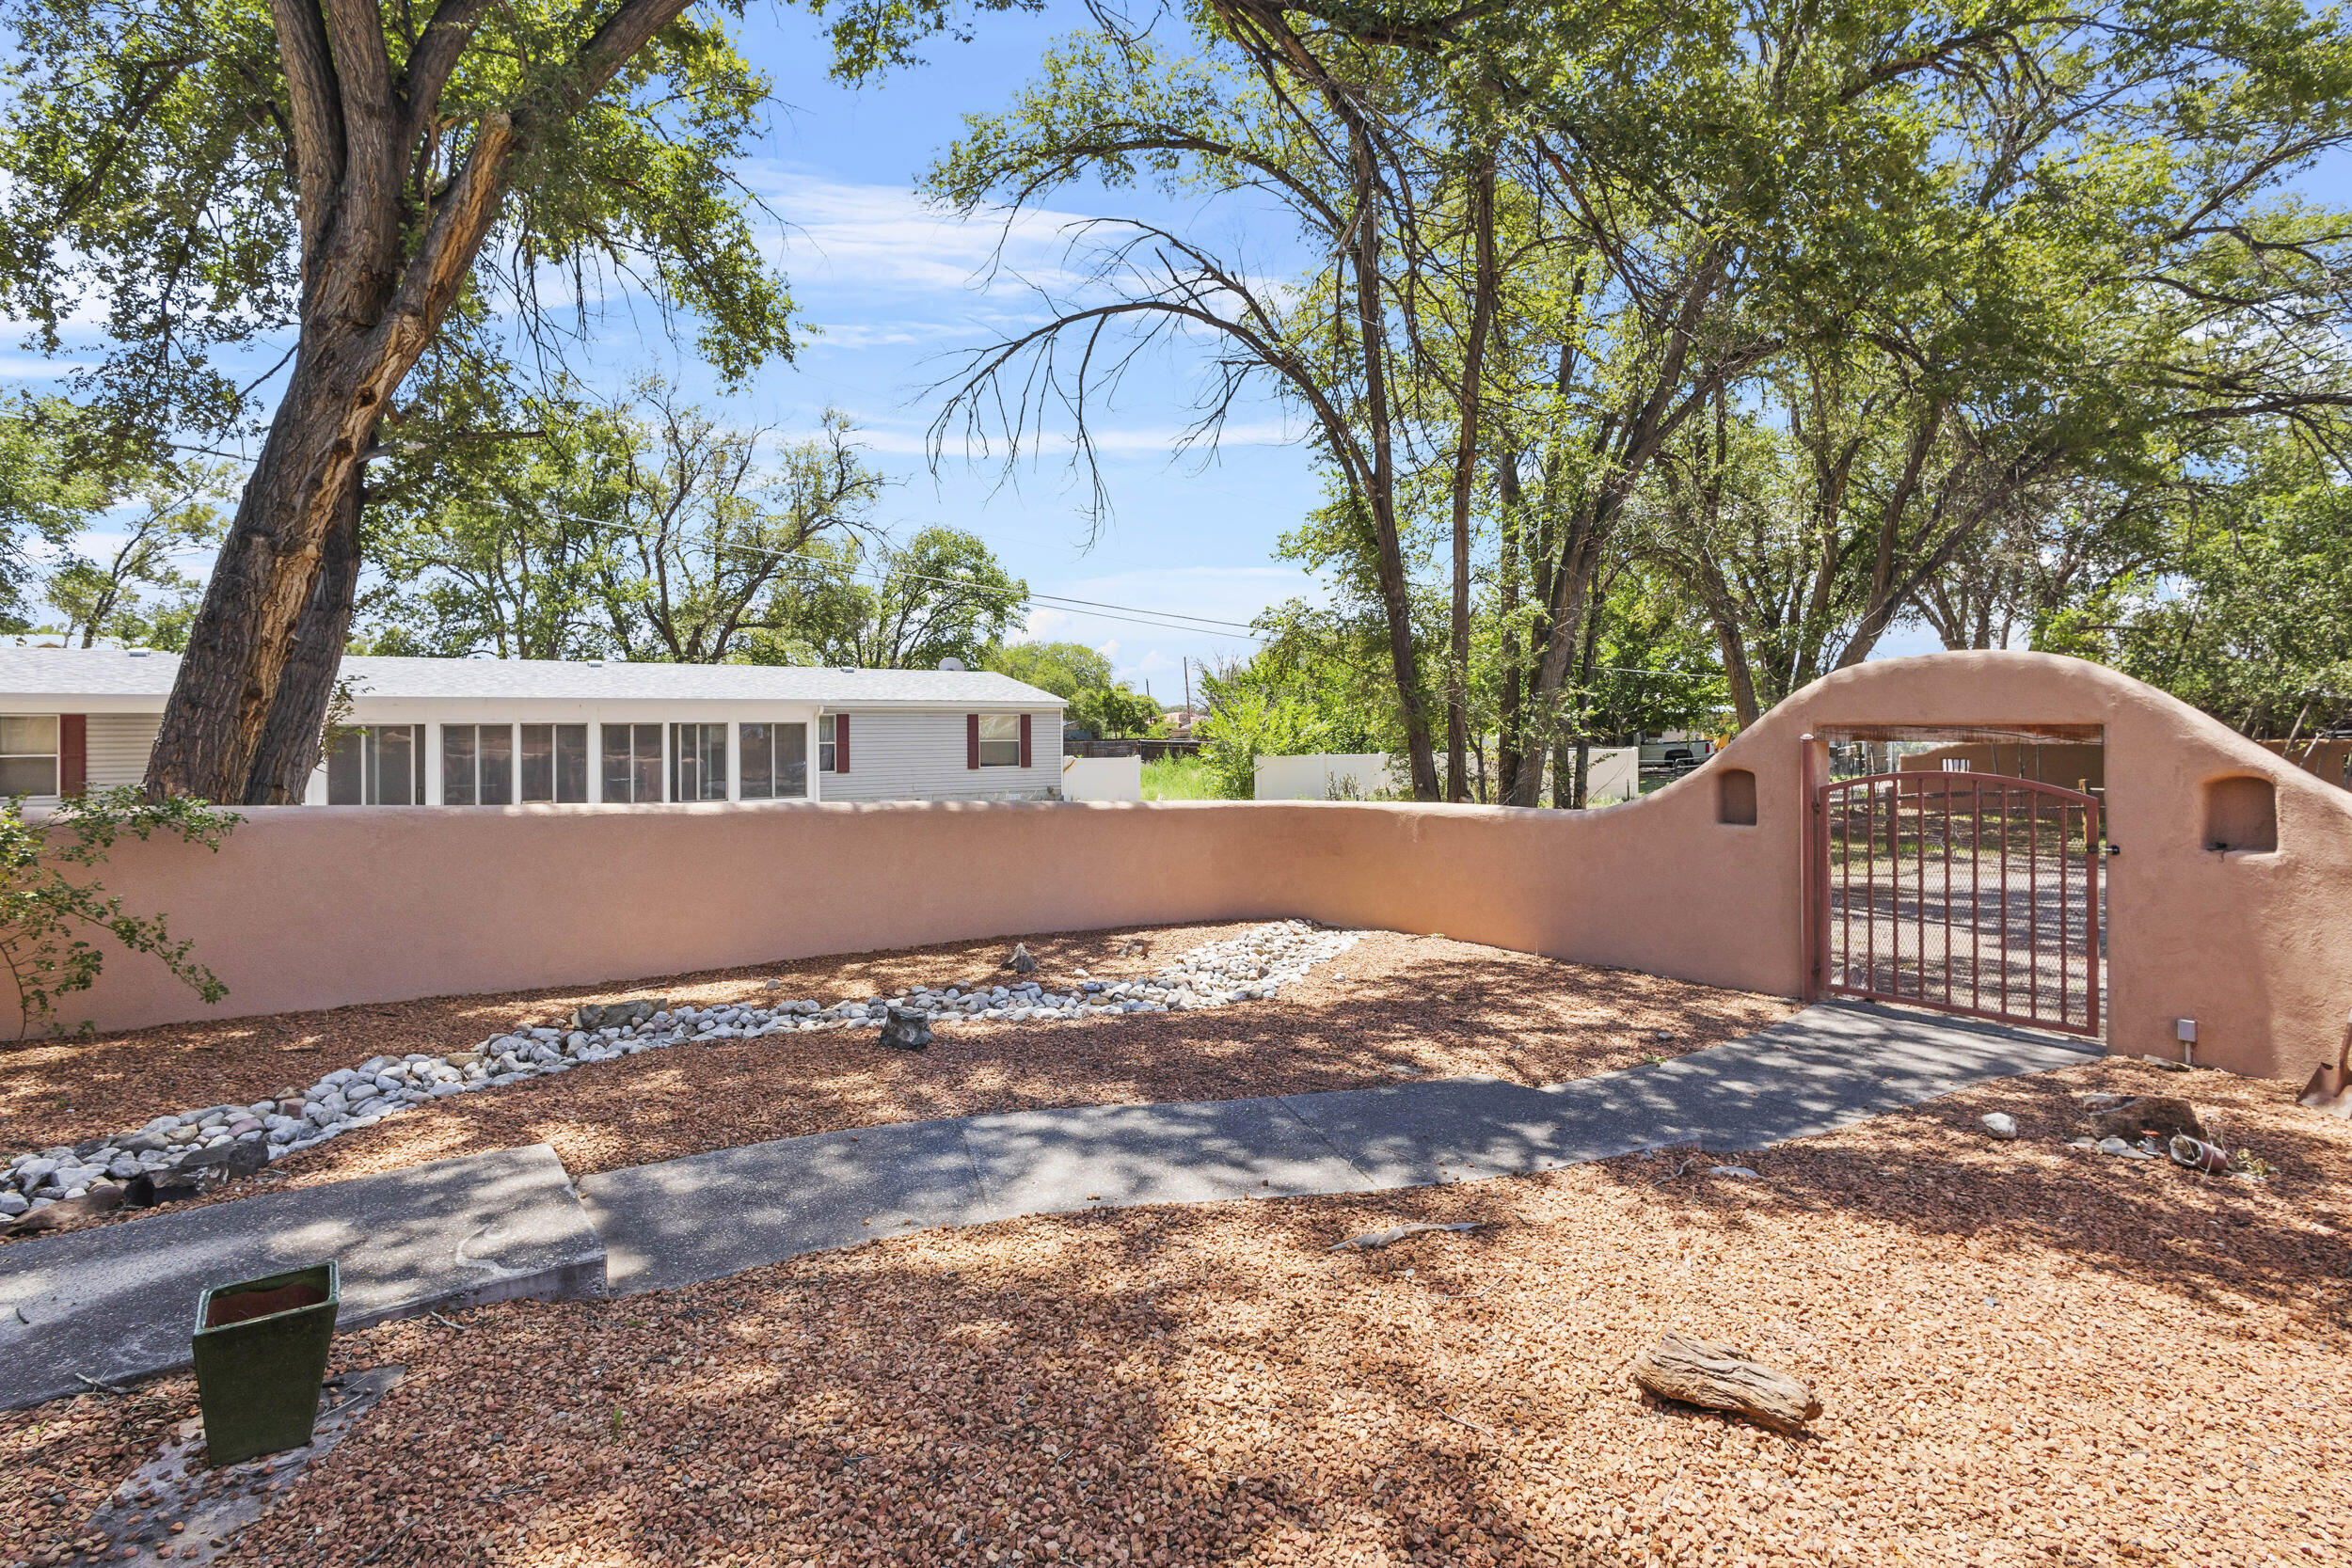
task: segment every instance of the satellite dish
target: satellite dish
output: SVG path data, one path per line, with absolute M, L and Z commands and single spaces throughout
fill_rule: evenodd
M 948 657 L 941 659 L 937 667 L 939 671 L 954 673 L 965 671 L 967 667 L 960 657 Z

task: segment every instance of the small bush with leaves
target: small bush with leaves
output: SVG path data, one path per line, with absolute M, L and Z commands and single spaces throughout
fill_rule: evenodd
M 132 787 L 73 795 L 45 816 L 27 820 L 22 797 L 10 799 L 0 811 L 0 958 L 16 989 L 23 1038 L 40 1024 L 59 1033 L 55 1015 L 61 996 L 90 989 L 102 971 L 105 953 L 93 938 L 107 937 L 128 951 L 151 955 L 210 1004 L 227 996 L 227 987 L 207 968 L 192 960 L 192 941 L 172 941 L 164 916 L 130 914 L 94 880 L 77 879 L 76 871 L 102 864 L 118 839 L 127 834 L 145 841 L 161 832 L 215 851 L 241 816 L 182 796 L 152 801 Z

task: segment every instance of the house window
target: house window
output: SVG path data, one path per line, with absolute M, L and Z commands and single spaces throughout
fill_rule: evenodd
M 520 726 L 520 799 L 527 803 L 580 803 L 588 800 L 588 763 L 587 724 L 524 724 Z
M 1021 716 L 1010 714 L 978 716 L 977 760 L 980 767 L 1019 767 L 1021 762 L 1019 727 Z
M 328 804 L 409 805 L 424 803 L 424 754 L 420 725 L 366 725 L 347 727 L 336 736 L 328 755 Z
M 442 730 L 443 803 L 451 805 L 506 805 L 514 802 L 514 730 L 512 725 L 443 725 Z
M 808 792 L 806 724 L 744 723 L 739 728 L 740 800 L 805 798 Z
M 680 723 L 672 725 L 672 798 L 675 801 L 727 800 L 727 726 L 723 723 Z
M 602 724 L 603 800 L 607 802 L 650 803 L 661 801 L 663 782 L 662 726 L 658 724 Z
M 824 715 L 818 720 L 818 770 L 830 774 L 837 771 L 837 715 Z
M 57 796 L 60 721 L 56 716 L 0 717 L 0 796 Z

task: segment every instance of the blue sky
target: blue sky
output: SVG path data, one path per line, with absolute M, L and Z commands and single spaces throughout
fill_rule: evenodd
M 993 220 L 961 224 L 927 209 L 912 190 L 922 170 L 961 133 L 964 113 L 998 107 L 1034 72 L 1041 48 L 1082 20 L 1077 6 L 1044 14 L 983 17 L 971 43 L 934 40 L 924 66 L 852 90 L 829 80 L 827 47 L 805 11 L 756 7 L 745 22 L 744 51 L 775 83 L 769 154 L 749 171 L 749 182 L 788 223 L 779 252 L 797 305 L 816 328 L 792 365 L 770 368 L 737 402 L 742 417 L 794 432 L 812 429 L 828 404 L 852 416 L 877 465 L 894 477 L 882 516 L 902 530 L 941 522 L 981 534 L 1008 568 L 1041 594 L 1245 624 L 1265 607 L 1315 589 L 1304 571 L 1273 559 L 1277 537 L 1322 497 L 1306 451 L 1286 439 L 1279 408 L 1245 408 L 1218 451 L 1178 456 L 1170 449 L 1187 420 L 1193 373 L 1183 362 L 1150 361 L 1099 424 L 1114 515 L 1090 542 L 1086 488 L 1054 451 L 1014 471 L 955 448 L 934 471 L 924 440 L 938 401 L 926 390 L 952 368 L 954 356 L 1034 312 L 1031 280 L 1051 280 L 1063 252 L 1063 225 L 1081 216 L 1142 212 L 1169 215 L 1152 194 L 1082 187 L 1057 195 L 1054 212 L 1025 219 L 1008 236 Z M 1170 702 L 1183 692 L 1182 661 L 1248 654 L 1247 636 L 1173 630 L 1071 608 L 1034 611 L 1031 634 L 1083 641 L 1107 652 L 1121 675 Z M 694 367 L 646 351 L 644 359 L 692 378 Z M 983 277 L 1003 240 L 1002 269 Z
M 978 345 L 1034 309 L 1025 278 L 1053 277 L 1065 224 L 1081 216 L 1144 212 L 1190 225 L 1199 215 L 1167 211 L 1152 194 L 1073 186 L 1007 236 L 992 221 L 961 224 L 927 209 L 912 189 L 922 169 L 961 133 L 965 112 L 998 107 L 1033 73 L 1041 47 L 1085 19 L 1082 7 L 1060 0 L 1047 14 L 982 16 L 973 41 L 932 40 L 926 64 L 853 90 L 830 81 L 820 25 L 803 9 L 755 5 L 742 24 L 744 50 L 775 85 L 767 145 L 744 177 L 788 223 L 772 240 L 811 333 L 794 363 L 768 367 L 741 392 L 720 400 L 702 368 L 662 338 L 651 311 L 615 308 L 600 322 L 593 369 L 613 388 L 645 369 L 670 375 L 742 422 L 806 434 L 829 405 L 851 415 L 875 463 L 892 478 L 881 519 L 902 531 L 940 522 L 980 533 L 1006 565 L 1039 593 L 1243 625 L 1266 607 L 1316 589 L 1305 572 L 1274 558 L 1278 537 L 1322 498 L 1311 463 L 1271 404 L 1242 408 L 1218 451 L 1178 455 L 1170 448 L 1187 420 L 1195 367 L 1180 362 L 1152 362 L 1099 420 L 1113 516 L 1090 541 L 1085 491 L 1057 454 L 1016 471 L 954 455 L 933 469 L 924 438 L 937 402 L 926 389 L 950 370 L 955 350 Z M 1247 636 L 1137 624 L 1112 612 L 1049 607 L 1031 614 L 1031 635 L 1078 640 L 1106 651 L 1122 676 L 1170 701 L 1183 692 L 1183 662 L 1248 653 Z M 1223 235 L 1246 242 L 1261 268 L 1293 266 L 1282 232 L 1236 233 L 1229 217 Z M 1881 643 L 1880 657 L 1932 650 L 1932 636 L 1906 628 Z M 2301 182 L 2308 195 L 2342 199 L 2342 160 Z M 38 375 L 40 362 L 4 351 L 0 375 Z M 1001 236 L 1003 268 L 986 277 Z

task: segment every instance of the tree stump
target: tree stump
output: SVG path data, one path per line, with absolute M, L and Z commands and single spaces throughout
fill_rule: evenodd
M 1741 1357 L 1730 1348 L 1669 1332 L 1661 1333 L 1659 1344 L 1637 1360 L 1632 1374 L 1637 1385 L 1660 1398 L 1731 1414 L 1783 1433 L 1796 1433 L 1823 1408 L 1809 1387 L 1785 1373 Z

